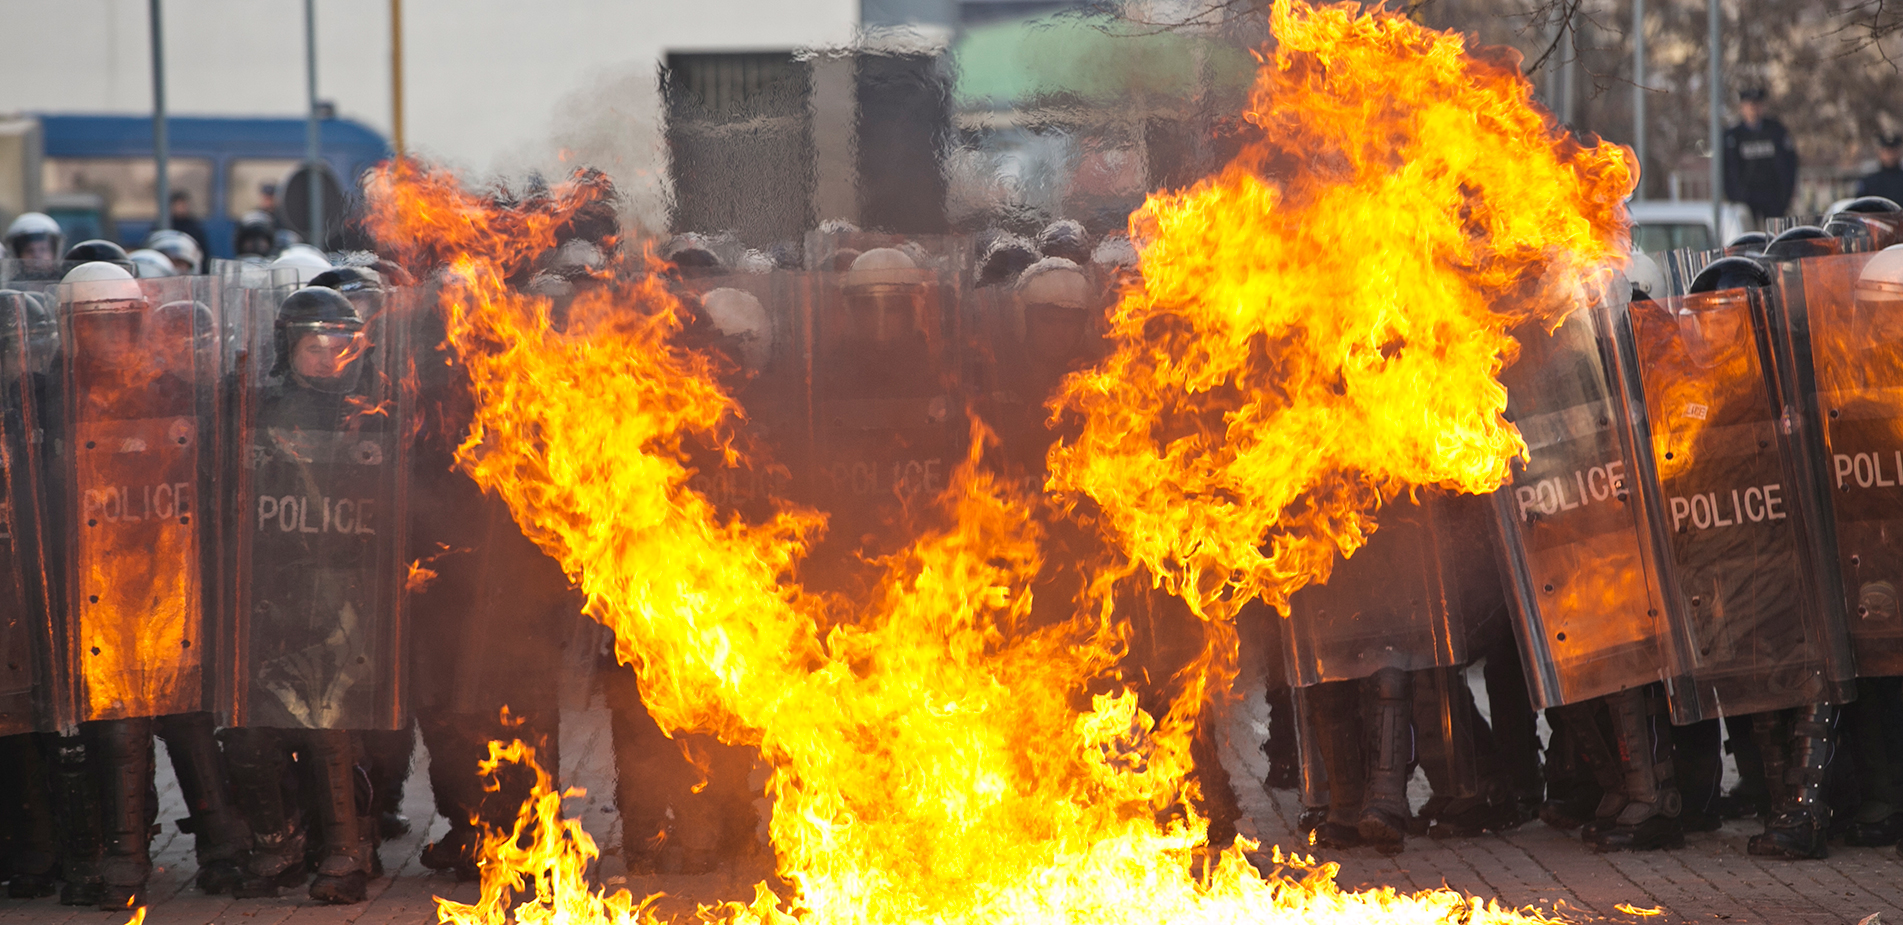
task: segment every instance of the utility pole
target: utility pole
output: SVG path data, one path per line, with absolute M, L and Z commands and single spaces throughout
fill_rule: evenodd
M 1711 190 L 1713 232 L 1715 239 L 1723 236 L 1722 220 L 1724 199 L 1723 124 L 1722 52 L 1721 41 L 1722 26 L 1720 0 L 1707 0 L 1708 21 L 1709 91 L 1709 144 L 1711 160 L 1709 167 Z M 1717 245 L 1722 246 L 1725 242 L 1718 240 Z
M 325 229 L 323 210 L 323 170 L 321 156 L 321 125 L 318 100 L 314 0 L 304 0 L 306 36 L 308 105 L 307 128 L 307 167 L 311 244 L 320 249 L 324 248 Z
M 149 26 L 152 66 L 153 112 L 153 144 L 156 179 L 155 189 L 156 207 L 155 230 L 171 228 L 169 173 L 169 141 L 168 137 L 161 0 L 149 0 Z
M 406 152 L 404 117 L 404 92 L 402 0 L 390 0 L 392 124 L 392 131 L 395 153 L 400 159 Z
M 1646 198 L 1644 192 L 1645 182 L 1644 161 L 1646 150 L 1646 89 L 1645 0 L 1633 0 L 1633 94 L 1632 101 L 1634 124 L 1634 140 L 1633 145 L 1639 171 L 1639 182 L 1635 190 L 1634 200 L 1642 201 Z

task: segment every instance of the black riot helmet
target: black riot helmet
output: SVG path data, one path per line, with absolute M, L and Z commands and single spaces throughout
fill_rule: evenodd
M 1831 255 L 1841 253 L 1842 243 L 1823 228 L 1812 225 L 1799 225 L 1785 230 L 1776 236 L 1766 245 L 1763 256 L 1769 260 L 1788 260 Z
M 295 290 L 280 306 L 274 326 L 275 363 L 271 375 L 289 377 L 308 387 L 324 392 L 346 392 L 355 384 L 359 360 L 367 348 L 363 335 L 363 322 L 349 300 L 335 289 L 313 286 Z
M 1088 233 L 1080 222 L 1070 219 L 1060 219 L 1045 227 L 1037 236 L 1037 247 L 1042 257 L 1067 259 L 1079 266 L 1087 265 L 1093 250 Z
M 1727 256 L 1757 256 L 1762 254 L 1765 248 L 1772 240 L 1770 235 L 1761 231 L 1749 231 L 1732 238 L 1725 246 L 1724 250 Z
M 1881 214 L 1903 212 L 1903 206 L 1886 197 L 1878 196 L 1863 196 L 1852 200 L 1837 211 L 1843 213 Z
M 979 261 L 976 284 L 980 287 L 1014 282 L 1028 268 L 1039 261 L 1039 256 L 1030 241 L 1018 235 L 1006 233 L 998 236 L 985 250 Z
M 1743 257 L 1724 257 L 1711 263 L 1694 278 L 1687 298 L 1680 303 L 1677 314 L 1680 342 L 1693 362 L 1707 370 L 1732 363 L 1747 349 L 1752 337 L 1748 290 L 1771 285 L 1773 278 L 1769 267 L 1759 260 Z
M 370 319 L 381 311 L 383 295 L 385 288 L 381 274 L 373 268 L 360 266 L 346 266 L 324 271 L 312 278 L 309 285 L 335 290 L 343 294 L 356 309 L 359 319 Z
M 104 262 L 116 264 L 128 269 L 133 269 L 128 253 L 118 244 L 102 239 L 90 239 L 73 245 L 63 256 L 64 260 L 70 262 Z
M 1701 293 L 1727 290 L 1765 287 L 1772 284 L 1773 277 L 1769 268 L 1759 260 L 1747 257 L 1725 257 L 1714 261 L 1696 275 L 1689 288 L 1689 293 Z
M 248 256 L 266 258 L 277 252 L 276 225 L 268 214 L 254 210 L 241 217 L 234 232 L 234 251 L 240 258 Z

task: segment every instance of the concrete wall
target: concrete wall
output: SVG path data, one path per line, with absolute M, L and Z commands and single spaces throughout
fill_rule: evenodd
M 635 218 L 650 225 L 665 218 L 666 166 L 662 153 L 657 69 L 667 51 L 776 50 L 847 43 L 858 22 L 859 0 L 405 0 L 406 134 L 413 151 L 479 172 L 536 168 L 552 172 L 583 159 L 611 170 L 635 198 Z M 142 0 L 3 0 L 7 52 L 0 55 L 0 111 L 147 113 L 151 104 L 147 3 Z M 305 108 L 302 0 L 164 0 L 169 110 L 176 114 L 299 116 Z M 334 101 L 339 114 L 390 132 L 389 0 L 317 0 L 320 97 Z

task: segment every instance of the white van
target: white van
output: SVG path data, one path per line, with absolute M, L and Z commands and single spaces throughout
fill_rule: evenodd
M 1712 226 L 1713 215 L 1711 202 L 1704 200 L 1646 200 L 1626 203 L 1632 222 L 1632 245 L 1653 255 L 1681 248 L 1704 250 L 1719 248 L 1746 230 L 1747 212 L 1742 204 L 1724 203 L 1720 227 L 1714 230 Z

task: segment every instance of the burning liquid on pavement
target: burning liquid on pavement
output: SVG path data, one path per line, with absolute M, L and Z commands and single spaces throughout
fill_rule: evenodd
M 1528 317 L 1558 317 L 1583 279 L 1624 249 L 1619 204 L 1632 182 L 1621 151 L 1582 146 L 1552 131 L 1512 63 L 1476 60 L 1460 42 L 1393 15 L 1281 2 L 1274 11 L 1279 47 L 1264 57 L 1252 117 L 1266 136 L 1233 168 L 1184 192 L 1155 196 L 1135 221 L 1145 283 L 1112 311 L 1113 356 L 1068 380 L 1052 409 L 1082 422 L 1081 436 L 1051 454 L 1059 506 L 1093 500 L 1124 558 L 1104 564 L 1094 603 L 1054 626 L 1026 621 L 1044 552 L 1038 500 L 967 459 L 905 550 L 875 562 L 876 591 L 856 600 L 804 591 L 796 575 L 826 518 L 787 504 L 759 523 L 724 515 L 690 486 L 684 440 L 733 447 L 735 407 L 707 356 L 678 344 L 688 314 L 657 277 L 582 290 L 557 325 L 546 301 L 508 286 L 602 190 L 585 179 L 557 187 L 535 208 L 503 208 L 464 191 L 455 176 L 405 165 L 380 178 L 373 200 L 375 234 L 413 263 L 441 267 L 449 343 L 466 369 L 478 407 L 459 461 L 566 570 L 640 678 L 644 701 L 662 729 L 703 731 L 758 749 L 773 769 L 770 835 L 784 889 L 702 914 L 726 922 L 912 923 L 1520 920 L 1525 916 L 1452 893 L 1340 892 L 1331 866 L 1288 860 L 1266 877 L 1244 859 L 1244 844 L 1201 850 L 1207 825 L 1194 811 L 1189 738 L 1204 690 L 1227 690 L 1234 674 L 1233 608 L 1251 596 L 1279 603 L 1372 531 L 1379 503 L 1419 484 L 1489 491 L 1521 448 L 1494 377 L 1515 352 L 1505 330 Z M 596 848 L 576 823 L 562 820 L 545 776 L 516 833 L 490 839 L 478 905 L 441 904 L 445 921 L 621 922 L 652 917 L 638 898 L 591 892 L 583 873 Z M 1216 627 L 1170 710 L 1152 717 L 1122 688 L 1099 694 L 1126 647 L 1110 582 L 1141 567 Z M 519 745 L 495 745 L 493 761 L 527 760 Z

